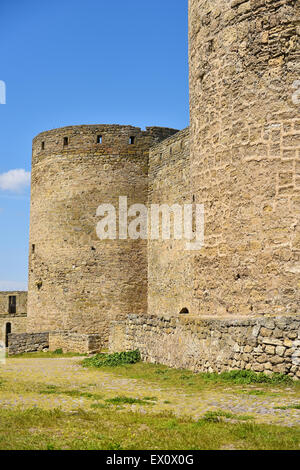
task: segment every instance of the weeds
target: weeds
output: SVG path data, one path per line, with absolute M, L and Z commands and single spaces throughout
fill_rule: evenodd
M 135 364 L 141 360 L 140 352 L 137 350 L 133 351 L 130 351 L 118 353 L 108 354 L 98 354 L 92 357 L 84 359 L 82 363 L 83 367 L 95 367 L 99 368 L 104 367 L 114 367 L 126 364 Z
M 150 405 L 151 403 L 150 401 L 145 398 L 144 399 L 128 397 L 124 396 L 119 396 L 112 398 L 104 400 L 108 403 L 115 404 L 145 404 Z
M 292 404 L 290 405 L 284 406 L 274 407 L 274 409 L 286 410 L 291 409 L 295 409 L 300 410 L 300 404 Z

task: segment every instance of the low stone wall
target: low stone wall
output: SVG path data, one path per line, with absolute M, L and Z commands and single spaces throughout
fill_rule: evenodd
M 14 333 L 8 335 L 8 354 L 11 355 L 19 354 L 23 353 L 39 351 L 48 350 L 49 346 L 49 333 L 32 333 L 12 334 Z
M 287 374 L 296 379 L 300 379 L 300 316 L 290 317 L 283 316 L 277 317 L 270 317 L 227 319 L 183 316 L 179 317 L 166 317 L 129 315 L 125 321 L 113 322 L 111 326 L 109 345 L 110 352 L 139 349 L 144 360 L 153 363 L 159 363 L 178 368 L 184 368 L 199 372 L 219 372 L 236 369 L 252 370 L 258 372 Z
M 103 336 L 96 334 L 88 334 L 72 333 L 65 331 L 59 331 L 55 332 L 50 332 L 49 337 L 49 350 L 54 351 L 58 349 L 62 349 L 64 353 L 68 352 L 87 353 L 95 353 L 100 352 L 103 346 Z

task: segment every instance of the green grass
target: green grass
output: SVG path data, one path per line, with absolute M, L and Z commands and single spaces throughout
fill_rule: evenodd
M 122 365 L 129 364 L 133 364 L 141 361 L 140 351 L 136 350 L 132 351 L 116 353 L 111 354 L 101 353 L 86 359 L 81 363 L 85 367 L 94 367 L 98 368 L 103 367 L 116 367 Z
M 98 409 L 96 408 L 103 409 L 108 409 L 110 406 L 110 404 L 104 403 L 93 403 L 92 405 L 91 403 L 91 408 L 96 409 L 94 408 Z
M 6 409 L 0 409 L 0 450 L 40 450 L 44 449 L 55 450 L 63 449 L 84 450 L 104 449 L 113 450 L 159 449 L 164 450 L 183 450 L 209 449 L 213 450 L 226 448 L 262 450 L 272 450 L 299 449 L 300 437 L 300 429 L 243 422 L 232 423 L 219 420 L 215 422 L 204 417 L 197 422 L 187 417 L 178 418 L 170 413 L 150 414 L 143 415 L 139 413 L 124 411 L 119 412 L 101 407 L 97 407 L 90 411 L 77 410 L 73 412 L 64 412 L 58 409 L 50 411 L 36 408 L 24 411 L 16 408 L 10 410 Z
M 146 397 L 142 399 L 138 398 L 134 398 L 125 396 L 118 396 L 108 399 L 104 400 L 108 403 L 115 404 L 145 404 L 149 405 L 152 403 Z
M 214 389 L 215 390 L 222 389 L 227 386 L 239 393 L 243 393 L 251 395 L 274 395 L 274 388 L 277 395 L 281 393 L 288 385 L 290 389 L 300 390 L 300 381 L 295 382 L 288 376 L 280 374 L 274 374 L 272 377 L 262 373 L 257 373 L 250 371 L 235 371 L 224 372 L 220 374 L 212 373 L 194 373 L 191 371 L 179 369 L 173 369 L 166 366 L 141 362 L 131 364 L 116 365 L 112 367 L 105 365 L 105 371 L 110 372 L 115 376 L 121 376 L 130 379 L 141 380 L 154 383 L 163 388 L 175 388 L 189 392 Z M 92 363 L 88 357 L 89 367 L 93 367 Z M 102 367 L 98 363 L 97 368 Z
M 240 421 L 245 421 L 249 420 L 254 419 L 252 416 L 244 415 L 237 415 L 223 410 L 220 410 L 216 411 L 210 411 L 206 412 L 202 419 L 199 422 L 201 423 L 204 419 L 204 421 L 213 422 L 221 422 L 223 417 L 224 418 Z
M 293 380 L 288 376 L 283 374 L 279 374 L 267 375 L 263 373 L 256 373 L 252 371 L 246 370 L 231 370 L 233 371 L 223 372 L 220 374 L 213 373 L 209 374 L 205 374 L 206 376 L 206 380 L 218 381 L 220 380 L 226 382 L 237 384 L 253 384 L 264 383 L 277 385 L 278 384 L 292 384 Z
M 84 392 L 79 390 L 73 389 L 69 390 L 61 389 L 58 387 L 54 385 L 48 385 L 44 388 L 46 389 L 39 390 L 40 395 L 41 394 L 51 394 L 66 395 L 72 397 L 81 397 L 88 398 L 96 400 L 100 400 L 103 399 L 103 395 L 93 393 L 89 392 Z
M 289 409 L 295 409 L 299 410 L 300 408 L 300 403 L 298 404 L 293 404 L 285 406 L 274 407 L 274 409 L 288 410 Z
M 11 359 L 15 359 L 21 358 L 19 359 L 28 358 L 60 358 L 67 357 L 65 358 L 74 357 L 80 357 L 87 356 L 86 354 L 71 352 L 66 353 L 56 352 L 61 350 L 55 350 L 57 351 L 52 351 L 24 353 L 11 356 L 7 356 Z

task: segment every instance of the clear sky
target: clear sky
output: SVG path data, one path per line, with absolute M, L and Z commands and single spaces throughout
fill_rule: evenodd
M 27 261 L 28 253 L 31 146 L 32 137 L 42 131 L 67 125 L 105 123 L 129 124 L 141 127 L 158 125 L 182 129 L 188 125 L 188 37 L 187 26 L 188 0 L 0 0 L 0 42 L 1 46 L 0 79 L 0 280 L 0 290 L 27 289 Z M 4 82 L 6 86 L 6 104 L 2 104 L 4 99 Z

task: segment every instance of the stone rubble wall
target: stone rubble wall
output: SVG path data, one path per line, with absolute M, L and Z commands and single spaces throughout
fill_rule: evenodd
M 273 317 L 259 317 L 231 319 L 225 318 L 194 317 L 186 316 L 179 317 L 145 316 L 129 315 L 126 321 L 112 323 L 110 336 L 109 347 L 111 352 L 140 349 L 143 360 L 148 362 L 165 364 L 171 367 L 189 369 L 198 372 L 220 372 L 234 369 L 251 370 L 268 374 L 275 373 L 287 374 L 295 379 L 300 379 L 300 316 L 290 317 L 283 316 Z
M 8 335 L 8 354 L 11 355 L 32 352 L 47 350 L 49 347 L 49 335 L 48 331 L 43 333 L 28 333 L 16 334 L 12 333 Z
M 64 353 L 71 352 L 84 353 L 95 353 L 100 352 L 102 348 L 104 343 L 103 336 L 96 334 L 87 334 L 73 333 L 65 331 L 61 331 L 59 332 L 51 332 L 49 335 L 49 350 L 54 351 L 58 349 L 62 349 Z

